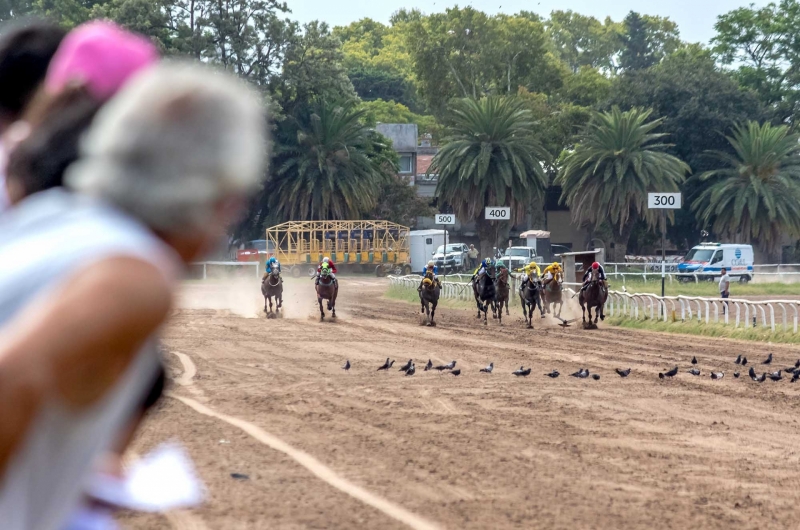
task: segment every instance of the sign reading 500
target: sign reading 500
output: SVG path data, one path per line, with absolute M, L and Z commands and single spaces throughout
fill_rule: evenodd
M 485 220 L 510 220 L 511 217 L 510 212 L 510 207 L 485 207 Z

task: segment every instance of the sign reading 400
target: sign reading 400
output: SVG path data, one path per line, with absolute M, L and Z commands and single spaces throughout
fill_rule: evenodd
M 485 220 L 511 220 L 510 207 L 485 207 Z

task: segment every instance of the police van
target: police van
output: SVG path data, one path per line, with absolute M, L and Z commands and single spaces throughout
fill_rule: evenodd
M 732 279 L 742 282 L 747 282 L 753 279 L 753 271 L 754 257 L 752 245 L 710 243 L 703 243 L 693 247 L 678 265 L 677 276 L 681 281 L 694 281 L 695 276 L 700 280 L 711 280 L 718 279 L 721 273 L 721 269 L 725 267 Z

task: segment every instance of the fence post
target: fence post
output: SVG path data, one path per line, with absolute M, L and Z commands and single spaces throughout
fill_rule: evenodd
M 203 280 L 206 280 L 207 278 L 207 264 L 205 263 L 203 263 Z

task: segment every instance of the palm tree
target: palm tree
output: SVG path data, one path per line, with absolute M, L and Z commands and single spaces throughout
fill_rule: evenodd
M 476 222 L 482 255 L 489 254 L 498 237 L 498 228 L 484 219 L 484 206 L 511 206 L 516 218 L 525 214 L 525 207 L 532 199 L 542 196 L 547 183 L 542 162 L 549 159 L 549 155 L 533 135 L 534 125 L 531 112 L 525 109 L 522 102 L 515 98 L 494 96 L 477 100 L 469 99 L 459 100 L 452 105 L 448 118 L 450 125 L 444 145 L 435 156 L 429 169 L 429 174 L 438 174 L 437 196 L 452 207 L 455 214 L 465 222 L 472 219 Z
M 693 201 L 692 208 L 700 219 L 719 236 L 754 242 L 773 257 L 780 244 L 782 235 L 800 236 L 800 142 L 800 135 L 791 134 L 786 126 L 775 126 L 769 123 L 759 124 L 752 121 L 735 127 L 731 137 L 727 137 L 734 154 L 716 151 L 711 153 L 720 163 L 721 169 L 708 171 L 696 177 L 699 181 L 711 183 Z
M 276 155 L 276 170 L 268 192 L 271 210 L 276 216 L 296 220 L 327 219 L 358 219 L 375 207 L 382 186 L 397 170 L 396 157 L 386 139 L 363 124 L 364 111 L 356 109 L 353 104 L 338 105 L 322 102 L 310 115 L 307 123 L 299 126 L 295 141 L 280 147 Z
M 666 134 L 653 133 L 663 120 L 648 121 L 652 111 L 635 108 L 625 113 L 615 106 L 610 112 L 595 113 L 592 119 L 580 134 L 574 150 L 566 156 L 556 182 L 563 187 L 562 199 L 571 209 L 573 220 L 577 223 L 598 226 L 606 222 L 613 228 L 615 245 L 614 261 L 623 261 L 631 233 L 637 221 L 644 219 L 651 229 L 658 222 L 658 214 L 647 209 L 647 192 L 677 192 L 690 168 L 685 162 L 663 151 L 669 146 L 660 141 Z

